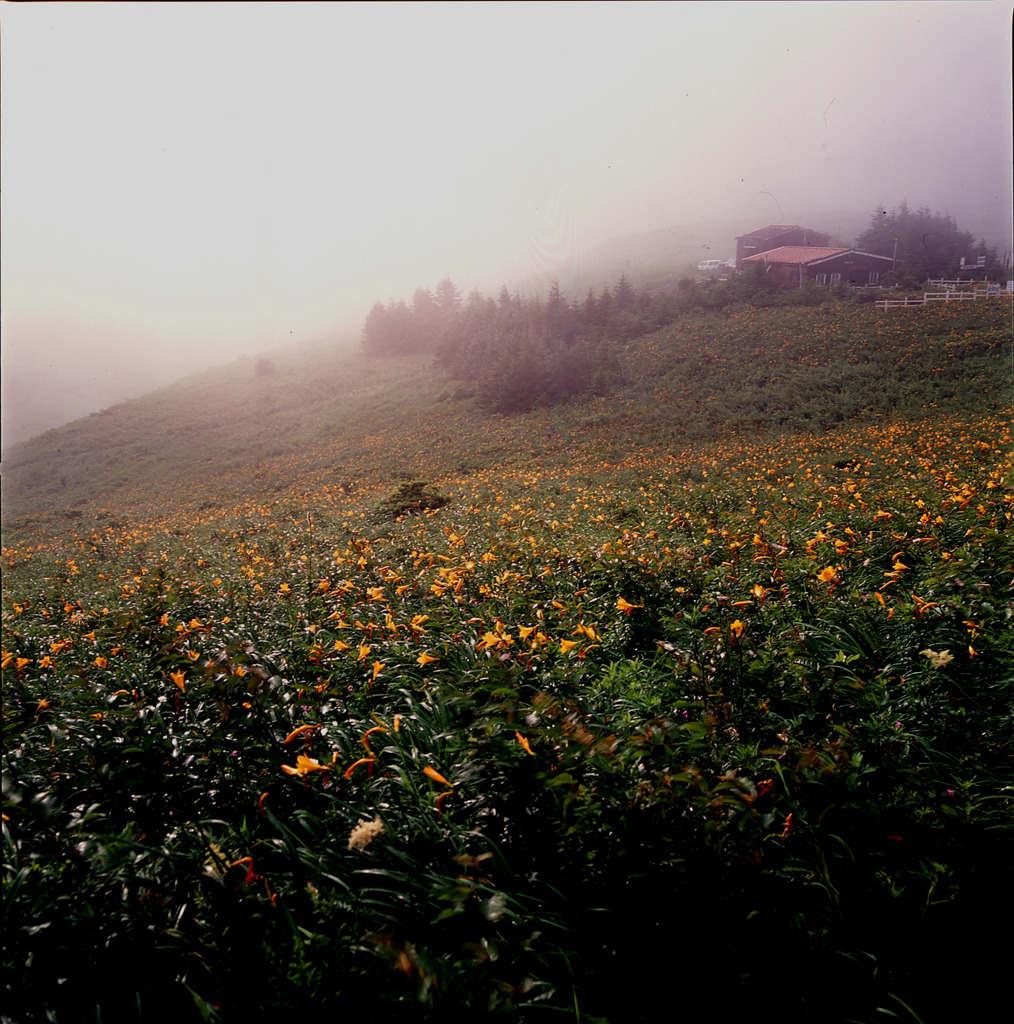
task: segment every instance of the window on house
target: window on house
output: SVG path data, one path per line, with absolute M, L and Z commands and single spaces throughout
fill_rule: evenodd
M 840 284 L 841 277 L 840 273 L 831 273 L 831 285 Z
M 816 283 L 819 285 L 827 285 L 827 273 L 820 273 L 816 275 Z
M 879 280 L 879 272 L 874 271 L 870 271 L 868 277 L 868 285 L 874 285 L 878 284 Z
M 743 239 L 743 249 L 756 249 L 756 240 L 752 239 Z

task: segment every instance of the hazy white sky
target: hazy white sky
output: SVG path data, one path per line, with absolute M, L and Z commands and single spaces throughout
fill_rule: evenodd
M 855 209 L 864 217 L 878 204 L 908 203 L 951 212 L 961 227 L 1006 248 L 1011 230 L 1011 4 L 1006 2 L 905 2 L 675 3 L 0 3 L 2 98 L 2 284 L 5 399 L 18 398 L 42 359 L 56 380 L 88 362 L 93 380 L 111 379 L 111 365 L 131 352 L 158 374 L 329 330 L 351 317 L 359 320 L 376 298 L 402 297 L 449 274 L 465 291 L 548 266 L 603 238 L 682 223 L 742 217 L 742 231 L 773 221 L 804 222 L 814 211 Z

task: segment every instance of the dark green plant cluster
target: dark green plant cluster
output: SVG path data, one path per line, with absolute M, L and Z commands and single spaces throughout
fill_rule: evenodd
M 449 503 L 450 499 L 434 490 L 424 481 L 413 481 L 401 485 L 373 510 L 380 521 L 394 520 L 403 515 L 420 515 L 441 508 Z

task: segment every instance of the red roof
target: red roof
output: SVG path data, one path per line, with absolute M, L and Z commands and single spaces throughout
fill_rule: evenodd
M 819 260 L 851 251 L 848 247 L 792 246 L 783 246 L 745 258 L 743 262 L 759 262 L 785 264 L 806 264 Z

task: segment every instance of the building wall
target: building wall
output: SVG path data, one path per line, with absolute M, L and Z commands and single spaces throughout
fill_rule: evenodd
M 873 256 L 856 253 L 846 253 L 822 261 L 818 264 L 806 267 L 806 279 L 822 284 L 834 284 L 839 283 L 858 286 L 875 286 L 881 283 L 883 276 L 891 270 L 893 261 L 888 258 L 877 258 Z
M 863 287 L 880 285 L 883 276 L 892 269 L 892 259 L 880 258 L 853 253 L 844 253 L 821 261 L 815 265 L 771 263 L 766 264 L 766 272 L 776 284 L 799 288 L 804 281 L 825 285 L 842 284 Z

